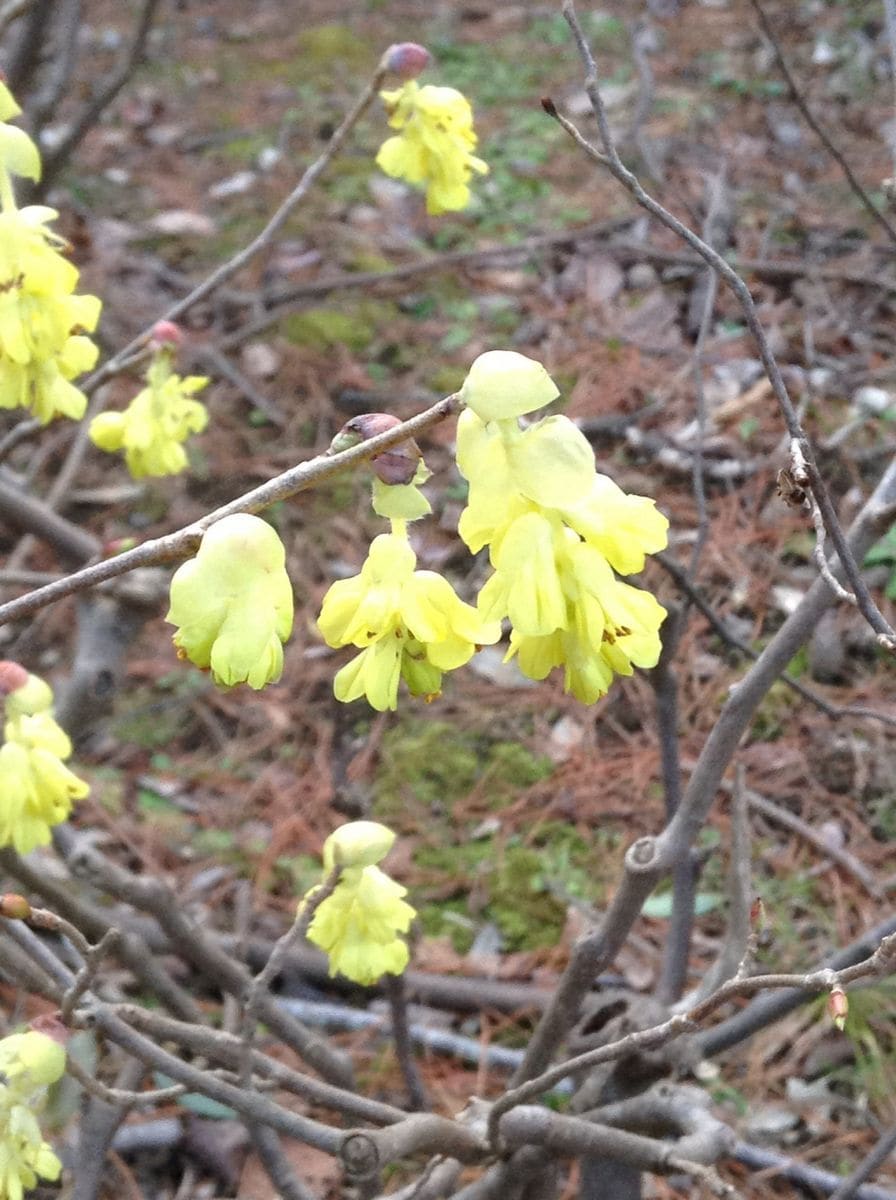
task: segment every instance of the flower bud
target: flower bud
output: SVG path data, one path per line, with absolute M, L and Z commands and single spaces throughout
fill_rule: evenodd
M 29 676 L 25 668 L 15 662 L 3 659 L 0 663 L 0 695 L 5 696 L 22 687 L 27 683 Z
M 381 861 L 391 849 L 396 836 L 390 829 L 377 822 L 362 820 L 349 823 L 337 829 L 326 839 L 323 849 L 323 861 L 325 870 L 330 871 L 336 866 L 349 867 L 362 867 L 371 866 Z
M 848 998 L 842 987 L 838 984 L 831 989 L 827 1002 L 827 1009 L 834 1025 L 840 1032 L 844 1030 L 848 1012 Z
M 205 532 L 196 557 L 180 567 L 172 578 L 168 622 L 180 627 L 173 637 L 179 653 L 201 668 L 210 668 L 216 681 L 230 687 L 244 681 L 257 690 L 280 677 L 283 664 L 282 644 L 290 635 L 293 618 L 292 588 L 285 570 L 285 550 L 275 530 L 260 518 L 246 514 L 236 514 L 222 518 Z
M 18 894 L 7 893 L 0 896 L 0 916 L 8 919 L 21 920 L 27 920 L 31 914 L 31 906 L 26 898 Z
M 474 361 L 459 393 L 462 401 L 485 422 L 517 417 L 544 407 L 558 397 L 559 390 L 541 363 L 513 351 L 490 351 L 481 355 Z
M 164 320 L 158 320 L 153 327 L 150 341 L 158 346 L 166 345 L 176 347 L 182 344 L 184 336 L 180 327 L 172 321 Z
M 432 61 L 432 57 L 428 50 L 420 44 L 408 42 L 391 45 L 384 53 L 381 65 L 387 70 L 397 75 L 404 80 L 416 79 Z
M 0 683 L 0 696 L 6 693 L 5 711 L 8 720 L 25 715 L 29 716 L 50 710 L 53 703 L 52 690 L 48 684 L 37 676 L 27 672 L 19 664 L 8 662 L 0 665 L 3 669 L 3 679 Z

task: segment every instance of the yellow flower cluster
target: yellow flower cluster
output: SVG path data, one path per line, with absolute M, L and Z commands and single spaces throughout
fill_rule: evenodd
M 157 477 L 177 474 L 186 468 L 188 461 L 183 444 L 190 434 L 205 429 L 209 415 L 204 405 L 191 397 L 208 384 L 208 378 L 199 376 L 180 377 L 172 369 L 172 350 L 164 345 L 156 353 L 147 371 L 146 387 L 139 392 L 123 412 L 104 412 L 95 417 L 90 424 L 89 435 L 94 444 L 108 452 L 124 450 L 126 464 L 133 478 Z
M 472 552 L 488 545 L 494 573 L 480 592 L 477 605 L 488 622 L 508 618 L 513 626 L 507 658 L 518 656 L 520 668 L 530 678 L 542 680 L 558 665 L 565 668 L 565 688 L 584 703 L 591 703 L 607 691 L 615 675 L 630 675 L 635 667 L 655 666 L 661 649 L 659 629 L 666 612 L 651 594 L 615 578 L 642 570 L 646 555 L 666 546 L 668 522 L 649 498 L 627 495 L 606 476 L 595 473 L 592 449 L 581 431 L 564 416 L 550 416 L 522 429 L 517 418 L 546 406 L 559 392 L 542 365 L 513 352 L 492 351 L 475 361 L 459 394 L 467 406 L 458 423 L 457 465 L 469 484 L 468 502 L 459 522 L 459 533 Z
M 65 1049 L 53 1039 L 35 1030 L 2 1038 L 0 1042 L 0 1200 L 22 1200 L 25 1191 L 35 1187 L 39 1179 L 58 1180 L 61 1169 L 60 1161 L 44 1138 L 37 1119 L 46 1102 L 47 1087 L 61 1077 L 65 1064 Z
M 196 557 L 176 570 L 170 587 L 170 608 L 165 620 L 180 627 L 173 637 L 179 654 L 203 669 L 210 669 L 216 682 L 229 686 L 244 682 L 256 690 L 279 678 L 283 668 L 283 643 L 290 635 L 293 618 L 293 591 L 285 569 L 285 550 L 275 530 L 262 519 L 248 514 L 234 514 L 215 523 L 204 534 Z
M 89 793 L 89 786 L 70 770 L 63 761 L 71 756 L 72 748 L 68 736 L 52 717 L 52 693 L 48 685 L 35 676 L 26 674 L 21 668 L 14 668 L 21 673 L 22 682 L 7 694 L 5 701 L 4 743 L 0 748 L 0 846 L 12 845 L 22 855 L 50 841 L 50 828 L 68 817 L 74 800 L 84 798 Z
M 466 208 L 470 199 L 469 181 L 473 173 L 484 174 L 488 172 L 488 165 L 472 153 L 478 140 L 473 128 L 472 110 L 466 98 L 454 88 L 429 85 L 420 87 L 415 80 L 408 80 L 400 89 L 380 93 L 389 115 L 389 125 L 400 133 L 387 139 L 378 152 L 376 162 L 386 174 L 425 188 L 427 212 L 434 215 Z
M 416 557 L 409 543 L 405 521 L 392 520 L 392 532 L 375 538 L 359 575 L 333 583 L 325 597 L 317 626 L 331 647 L 354 645 L 362 651 L 337 673 L 334 683 L 335 698 L 347 702 L 365 695 L 372 706 L 379 711 L 396 708 L 399 682 L 403 677 L 413 695 L 433 697 L 440 693 L 442 674 L 468 662 L 479 645 L 497 642 L 501 634 L 498 621 L 484 621 L 476 609 L 460 600 L 447 580 L 435 572 L 416 569 Z
M 384 974 L 401 974 L 409 961 L 408 945 L 398 934 L 407 932 L 416 912 L 403 898 L 407 891 L 375 865 L 385 857 L 395 840 L 395 833 L 376 822 L 359 821 L 347 824 L 334 832 L 325 842 L 323 854 L 324 871 L 327 876 L 337 866 L 343 868 L 334 892 L 319 904 L 308 930 L 308 939 L 329 954 L 331 976 L 340 973 L 363 986 L 373 984 Z M 307 893 L 299 909 L 319 891 L 319 885 Z
M 0 408 L 27 407 L 43 425 L 59 413 L 79 420 L 86 408 L 86 396 L 70 381 L 94 365 L 98 353 L 96 345 L 84 334 L 97 326 L 101 305 L 94 295 L 73 295 L 78 278 L 78 270 L 58 252 L 65 242 L 46 227 L 59 214 L 45 206 L 16 207 L 11 177 L 16 176 L 38 180 L 41 166 L 38 149 L 24 131 L 5 122 L 22 112 L 7 87 L 0 81 Z

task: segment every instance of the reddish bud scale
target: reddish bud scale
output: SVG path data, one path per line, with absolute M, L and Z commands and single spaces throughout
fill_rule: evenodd
M 0 896 L 0 916 L 8 919 L 27 920 L 31 915 L 32 909 L 27 899 L 19 894 L 7 893 Z
M 828 1013 L 837 1029 L 843 1032 L 848 1014 L 848 998 L 841 986 L 837 985 L 829 993 L 827 1004 Z
M 756 897 L 751 905 L 750 914 L 750 924 L 753 929 L 759 931 L 764 927 L 765 921 L 765 911 L 763 902 L 760 897 Z
M 159 320 L 152 328 L 151 340 L 159 345 L 180 346 L 185 338 L 182 331 L 174 322 L 166 320 Z
M 65 1046 L 69 1039 L 70 1031 L 62 1021 L 58 1012 L 42 1014 L 30 1021 L 30 1029 L 35 1032 L 43 1034 L 59 1044 Z
M 394 44 L 387 49 L 383 58 L 383 64 L 387 70 L 406 80 L 416 79 L 432 61 L 432 57 L 428 50 L 420 44 L 408 42 L 404 43 Z
M 18 663 L 8 660 L 1 660 L 0 665 L 0 696 L 5 696 L 10 694 L 26 684 L 28 680 L 28 672 Z

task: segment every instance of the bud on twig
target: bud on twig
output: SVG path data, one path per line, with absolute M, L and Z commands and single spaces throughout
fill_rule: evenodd
M 166 347 L 175 348 L 181 345 L 184 339 L 183 333 L 180 327 L 173 322 L 166 320 L 158 320 L 153 327 L 151 335 L 150 346 L 156 348 Z
M 413 439 L 408 439 L 403 443 L 384 452 L 371 459 L 371 467 L 382 482 L 389 485 L 406 485 L 413 481 L 421 456 L 419 448 Z M 341 452 L 397 426 L 401 423 L 398 418 L 390 414 L 378 412 L 358 415 L 347 422 L 333 440 L 330 447 L 330 453 Z
M 829 994 L 827 1004 L 828 1013 L 837 1029 L 843 1032 L 848 1014 L 848 996 L 839 984 L 834 986 Z
M 387 70 L 405 80 L 411 80 L 417 78 L 432 61 L 432 56 L 426 48 L 419 44 L 409 42 L 391 45 L 385 52 L 382 59 L 382 66 Z
M 19 920 L 27 920 L 31 915 L 32 910 L 30 904 L 26 898 L 18 894 L 8 893 L 0 895 L 0 916 L 8 919 Z
M 0 665 L 0 696 L 6 696 L 24 686 L 28 680 L 28 673 L 26 669 L 16 662 L 9 660 L 1 660 Z

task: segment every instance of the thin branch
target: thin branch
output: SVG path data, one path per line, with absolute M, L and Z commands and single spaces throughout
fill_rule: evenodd
M 896 1124 L 881 1135 L 873 1148 L 835 1191 L 830 1195 L 830 1200 L 853 1200 L 859 1195 L 860 1187 L 887 1159 L 896 1149 Z
M 30 862 L 23 860 L 9 848 L 0 849 L 0 866 L 29 890 L 49 903 L 57 915 L 64 914 L 93 941 L 100 941 L 112 925 L 107 915 L 77 896 L 70 880 L 62 883 Z M 201 1009 L 189 993 L 175 982 L 153 955 L 143 938 L 132 931 L 121 931 L 117 945 L 118 955 L 144 987 L 157 997 L 177 1016 L 202 1024 L 204 1017 Z
M 636 177 L 621 161 L 615 146 L 601 95 L 597 67 L 571 0 L 564 0 L 563 11 L 586 69 L 586 89 L 599 127 L 603 152 L 592 145 L 567 118 L 560 114 L 551 100 L 543 101 L 544 110 L 556 120 L 590 158 L 608 170 L 626 188 L 636 201 L 699 254 L 729 287 L 739 301 L 747 325 L 756 343 L 763 366 L 771 384 L 791 440 L 798 443 L 805 461 L 808 483 L 816 498 L 827 530 L 864 618 L 879 636 L 880 645 L 896 652 L 896 634 L 875 605 L 847 543 L 842 529 L 766 335 L 748 287 L 740 276 L 720 254 L 646 192 Z
M 847 160 L 809 108 L 787 63 L 780 45 L 760 0 L 750 0 L 764 35 L 770 44 L 792 100 L 831 158 L 837 163 L 855 196 L 892 242 L 896 245 L 896 230 L 875 205 L 865 189 L 852 170 Z
M 175 894 L 160 879 L 137 876 L 113 863 L 83 837 L 61 824 L 54 831 L 54 844 L 74 873 L 85 875 L 95 884 L 121 899 L 152 914 L 169 936 L 177 952 L 193 965 L 217 987 L 243 998 L 249 995 L 252 978 L 244 966 L 233 959 L 203 933 L 199 926 L 186 915 Z M 330 1081 L 351 1087 L 352 1077 L 350 1064 L 343 1054 L 320 1039 L 293 1017 L 266 992 L 260 992 L 257 1002 L 259 1012 L 273 1032 Z
M 397 1059 L 403 1076 L 410 1106 L 414 1111 L 424 1111 L 430 1108 L 423 1081 L 414 1059 L 409 1021 L 406 990 L 402 976 L 387 975 L 385 982 L 391 1017 L 391 1031 Z
M 808 1189 L 815 1193 L 830 1197 L 843 1182 L 841 1177 L 776 1152 L 741 1141 L 735 1145 L 732 1156 L 737 1161 L 752 1170 L 770 1173 L 772 1180 L 776 1177 L 787 1179 L 798 1186 L 801 1191 Z M 896 1200 L 896 1191 L 864 1184 L 854 1194 L 854 1200 Z
M 663 1023 L 645 1030 L 637 1030 L 619 1039 L 572 1057 L 524 1083 L 509 1090 L 493 1105 L 488 1121 L 491 1144 L 497 1145 L 498 1126 L 504 1113 L 539 1096 L 568 1076 L 644 1049 L 654 1050 L 687 1032 L 692 1032 L 715 1011 L 731 999 L 748 996 L 771 989 L 799 989 L 804 992 L 825 992 L 837 985 L 844 986 L 868 978 L 881 978 L 896 972 L 896 933 L 884 937 L 873 953 L 862 961 L 838 971 L 826 967 L 803 975 L 778 973 L 743 978 L 735 977 L 724 983 L 710 996 L 696 1002 L 685 1012 L 675 1014 Z
M 679 808 L 672 821 L 658 837 L 642 837 L 628 848 L 624 861 L 624 874 L 600 926 L 588 930 L 573 947 L 571 957 L 551 1000 L 528 1045 L 524 1059 L 513 1079 L 518 1084 L 544 1071 L 554 1051 L 578 1020 L 583 1001 L 597 975 L 606 968 L 624 943 L 649 893 L 694 843 L 704 823 L 726 769 L 759 704 L 800 647 L 807 641 L 821 616 L 833 602 L 833 595 L 824 578 L 818 578 L 796 609 L 779 628 L 745 677 L 730 691 L 721 712 L 702 749 Z M 853 551 L 861 558 L 881 532 L 882 521 L 888 520 L 896 494 L 896 462 L 887 470 L 851 528 L 850 541 Z
M 285 1200 L 315 1200 L 314 1195 L 297 1176 L 282 1149 L 278 1135 L 271 1129 L 260 1123 L 254 1123 L 249 1126 L 250 1135 L 259 1158 L 276 1190 L 278 1196 Z
M 187 295 L 170 307 L 159 319 L 174 321 L 236 274 L 258 254 L 268 247 L 338 152 L 379 91 L 387 72 L 381 63 L 331 137 L 321 155 L 307 167 L 293 191 L 286 197 L 257 236 L 244 248 L 216 269 Z M 91 392 L 102 382 L 119 371 L 127 358 L 145 345 L 152 329 L 147 329 L 94 372 L 82 386 L 84 391 Z
M 256 513 L 279 501 L 290 498 L 432 427 L 457 410 L 458 398 L 452 395 L 390 430 L 337 454 L 324 454 L 302 463 L 177 531 L 146 542 L 134 549 L 86 567 L 81 570 L 0 606 L 0 624 L 27 616 L 56 601 L 83 591 L 140 567 L 176 561 L 195 553 L 204 531 L 223 517 L 239 513 Z
M 136 69 L 143 55 L 147 40 L 160 0 L 144 0 L 128 50 L 117 70 L 107 78 L 105 84 L 72 120 L 65 134 L 53 148 L 44 152 L 41 191 L 45 193 L 69 159 L 75 148 L 126 84 Z
M 715 633 L 728 645 L 755 662 L 761 656 L 757 650 L 731 632 L 724 620 L 706 600 L 690 579 L 687 571 L 663 551 L 651 556 L 670 576 L 698 611 L 704 616 Z M 896 715 L 860 706 L 846 706 L 834 705 L 787 672 L 780 674 L 780 681 L 835 722 L 849 717 L 877 720 L 884 724 L 896 726 Z
M 242 1018 L 240 1034 L 243 1045 L 243 1064 L 241 1068 L 241 1076 L 245 1084 L 249 1084 L 252 1067 L 252 1051 L 257 1030 L 258 1019 L 270 998 L 270 985 L 282 969 L 288 955 L 295 945 L 304 939 L 310 924 L 319 906 L 334 893 L 343 871 L 338 865 L 331 872 L 322 885 L 298 907 L 296 918 L 288 931 L 275 943 L 268 961 L 251 982 L 247 994 Z
M 762 1029 L 772 1025 L 806 1002 L 807 994 L 805 990 L 796 988 L 758 997 L 736 1014 L 710 1029 L 696 1034 L 694 1039 L 704 1057 L 710 1058 L 743 1041 Z M 848 946 L 827 958 L 816 970 L 840 971 L 865 959 L 883 939 L 896 932 L 896 916 L 892 916 L 868 930 Z

